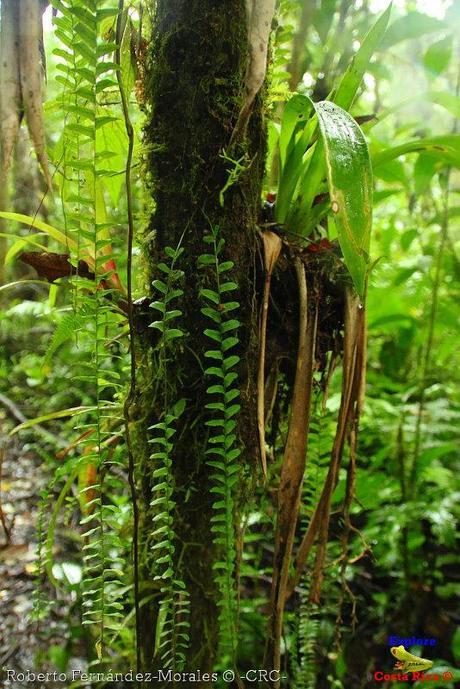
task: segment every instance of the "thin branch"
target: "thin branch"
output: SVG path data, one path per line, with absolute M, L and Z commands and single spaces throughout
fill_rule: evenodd
M 426 390 L 430 373 L 432 352 L 439 299 L 439 294 L 441 283 L 442 267 L 444 254 L 448 238 L 448 233 L 449 217 L 448 213 L 449 207 L 449 186 L 450 168 L 447 173 L 446 189 L 444 195 L 444 199 L 443 216 L 440 241 L 435 264 L 435 272 L 431 296 L 431 302 L 428 325 L 428 332 L 425 350 L 422 363 L 422 368 L 419 389 L 419 403 L 417 413 L 413 454 L 408 483 L 409 492 L 413 491 L 415 484 L 422 441 L 422 423 L 425 410 L 426 396 Z
M 138 544 L 139 532 L 139 514 L 135 478 L 135 466 L 129 426 L 129 409 L 136 392 L 136 364 L 134 338 L 134 323 L 132 289 L 132 255 L 134 236 L 134 224 L 131 171 L 134 147 L 134 129 L 130 118 L 128 98 L 123 86 L 121 68 L 116 71 L 119 88 L 124 120 L 128 141 L 128 148 L 126 162 L 125 177 L 128 225 L 127 258 L 127 287 L 128 315 L 130 338 L 130 389 L 125 404 L 126 438 L 128 454 L 128 479 L 131 493 L 133 512 L 133 552 L 134 586 L 134 600 L 136 624 L 136 656 L 137 670 L 140 670 L 140 615 L 139 592 L 139 548 Z M 119 0 L 116 28 L 116 38 L 115 63 L 121 67 L 121 44 L 126 24 L 126 17 L 124 9 L 124 0 Z
M 15 403 L 7 397 L 0 393 L 0 404 L 21 424 L 25 423 L 29 421 Z M 52 433 L 39 424 L 34 424 L 33 427 L 37 433 L 49 442 L 59 447 L 64 448 L 68 447 L 68 442 L 61 437 Z

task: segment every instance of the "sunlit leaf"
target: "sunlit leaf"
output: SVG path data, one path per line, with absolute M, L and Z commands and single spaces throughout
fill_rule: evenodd
M 76 250 L 77 248 L 77 242 L 63 232 L 43 221 L 39 218 L 18 213 L 10 212 L 0 211 L 0 218 L 17 222 L 27 225 L 30 228 L 35 228 L 44 232 L 64 246 Z
M 455 117 L 460 120 L 460 98 L 453 94 L 446 92 L 432 92 L 428 94 L 428 99 L 435 104 L 437 104 L 443 107 Z
M 94 408 L 90 406 L 79 406 L 49 413 L 32 419 L 28 419 L 27 421 L 16 426 L 9 434 L 12 435 L 26 429 L 50 420 L 58 419 L 59 418 L 72 417 L 89 411 Z
M 344 75 L 333 99 L 336 104 L 345 109 L 349 109 L 352 104 L 372 56 L 384 37 L 387 27 L 391 11 L 391 3 L 373 26 L 365 37 L 359 50 L 353 58 Z
M 312 101 L 306 96 L 296 94 L 287 103 L 284 110 L 279 139 L 280 156 L 282 165 L 285 164 L 288 148 L 293 147 L 293 135 L 298 125 L 306 122 L 312 109 Z
M 431 33 L 445 29 L 446 27 L 445 23 L 440 20 L 417 11 L 412 11 L 395 20 L 388 29 L 381 45 L 382 49 L 387 49 L 402 41 L 419 37 Z
M 431 75 L 438 76 L 446 70 L 450 62 L 452 54 L 453 36 L 450 35 L 430 45 L 424 55 L 423 62 L 425 67 Z
M 372 163 L 374 169 L 392 160 L 408 153 L 417 152 L 424 152 L 443 160 L 447 163 L 457 167 L 460 165 L 460 135 L 445 135 L 440 136 L 421 138 L 417 140 L 410 141 L 400 145 L 388 148 L 372 156 Z

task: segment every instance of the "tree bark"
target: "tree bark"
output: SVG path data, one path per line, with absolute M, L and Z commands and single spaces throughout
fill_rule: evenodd
M 158 276 L 156 266 L 167 246 L 176 248 L 181 241 L 185 250 L 179 267 L 186 272 L 180 326 L 187 334 L 183 344 L 175 348 L 168 385 L 178 399 L 187 399 L 186 410 L 177 422 L 173 458 L 176 508 L 173 525 L 178 538 L 176 552 L 178 568 L 191 597 L 190 641 L 186 669 L 211 670 L 216 659 L 217 621 L 217 595 L 212 568 L 217 554 L 213 545 L 210 520 L 215 496 L 210 492 L 209 471 L 205 462 L 206 437 L 206 388 L 204 351 L 210 347 L 203 332 L 209 324 L 201 312 L 200 289 L 207 277 L 198 269 L 197 258 L 207 250 L 202 237 L 217 225 L 226 243 L 225 258 L 234 262 L 232 278 L 239 286 L 237 298 L 241 305 L 237 318 L 241 321 L 239 353 L 241 357 L 239 376 L 242 410 L 239 431 L 245 480 L 237 488 L 236 502 L 242 506 L 258 466 L 258 442 L 256 404 L 257 354 L 257 308 L 255 293 L 256 228 L 265 155 L 265 142 L 260 95 L 256 99 L 246 132 L 230 152 L 228 147 L 244 97 L 244 79 L 248 58 L 246 9 L 244 0 L 152 0 L 153 32 L 147 61 L 144 93 L 147 119 L 145 129 L 145 171 L 154 206 L 144 238 L 146 298 L 135 306 L 136 388 L 128 406 L 128 413 L 139 494 L 140 597 L 141 601 L 140 626 L 141 659 L 144 669 L 152 668 L 157 597 L 147 559 L 147 536 L 153 530 L 150 503 L 151 475 L 155 467 L 150 457 L 148 427 L 161 420 L 162 410 L 155 395 L 154 331 L 146 327 L 154 318 L 147 301 L 154 298 L 151 282 Z M 229 163 L 221 156 L 225 149 L 233 159 L 241 159 L 245 168 L 225 193 L 223 206 L 218 196 L 228 179 Z M 211 686 L 206 681 L 193 686 Z

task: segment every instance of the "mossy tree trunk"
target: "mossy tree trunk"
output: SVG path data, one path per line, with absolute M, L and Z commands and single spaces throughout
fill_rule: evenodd
M 256 100 L 246 132 L 230 152 L 228 148 L 244 96 L 244 79 L 248 56 L 245 0 L 158 0 L 152 4 L 153 34 L 148 56 L 144 95 L 146 106 L 145 146 L 147 182 L 153 199 L 153 211 L 144 237 L 147 298 L 153 299 L 152 280 L 157 277 L 156 263 L 164 257 L 164 247 L 184 246 L 180 268 L 186 272 L 180 327 L 188 335 L 175 349 L 167 386 L 180 398 L 187 399 L 186 411 L 177 422 L 173 456 L 176 506 L 174 524 L 178 542 L 176 552 L 180 572 L 191 597 L 190 647 L 186 667 L 210 670 L 216 658 L 217 622 L 217 596 L 212 567 L 217 555 L 212 540 L 210 519 L 215 495 L 210 492 L 209 469 L 204 461 L 207 435 L 205 404 L 206 387 L 204 351 L 210 348 L 203 331 L 210 325 L 202 314 L 199 292 L 205 278 L 198 269 L 197 258 L 207 250 L 202 237 L 218 224 L 225 243 L 226 259 L 235 263 L 231 279 L 238 283 L 240 352 L 239 380 L 242 408 L 238 437 L 243 449 L 241 461 L 244 465 L 236 502 L 242 504 L 258 466 L 256 403 L 257 334 L 257 303 L 255 297 L 256 230 L 265 153 L 265 139 L 260 95 Z M 151 668 L 158 598 L 147 561 L 147 538 L 152 529 L 152 514 L 149 508 L 153 462 L 149 457 L 148 426 L 161 420 L 162 409 L 155 396 L 154 332 L 145 327 L 154 317 L 145 300 L 136 307 L 136 388 L 128 409 L 139 493 L 140 599 L 151 599 L 141 606 L 140 622 L 142 666 Z M 228 179 L 229 164 L 222 156 L 224 150 L 244 163 L 244 170 L 226 193 L 223 206 L 218 195 Z

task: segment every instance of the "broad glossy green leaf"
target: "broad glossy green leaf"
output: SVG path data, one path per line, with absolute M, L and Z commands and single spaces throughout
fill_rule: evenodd
M 340 244 L 347 267 L 351 275 L 358 294 L 363 298 L 365 287 L 372 220 L 372 206 L 373 184 L 369 152 L 363 133 L 353 118 L 343 109 L 332 103 L 324 101 L 315 105 L 324 144 L 331 204 Z
M 294 199 L 294 193 L 299 175 L 298 169 L 299 164 L 297 159 L 293 159 L 292 155 L 296 157 L 299 151 L 295 150 L 290 157 L 286 162 L 286 169 L 280 184 L 281 198 L 279 193 L 277 201 L 277 219 L 280 223 L 285 221 L 291 232 L 304 236 L 308 234 L 318 219 L 317 209 L 313 209 L 314 198 L 321 192 L 321 185 L 325 175 L 324 148 L 321 138 L 312 148 L 310 157 L 305 160 L 298 185 L 298 195 Z M 373 54 L 383 39 L 388 23 L 391 10 L 391 3 L 371 29 L 363 40 L 362 44 L 345 73 L 341 81 L 333 99 L 336 104 L 342 108 L 347 109 L 351 106 Z M 292 207 L 288 212 L 287 199 L 291 202 Z M 292 167 L 296 168 L 294 179 Z M 283 184 L 287 177 L 286 190 Z M 303 96 L 304 100 L 311 102 L 307 97 Z M 301 105 L 299 100 L 295 105 Z
M 353 102 L 364 75 L 368 67 L 370 61 L 375 51 L 381 43 L 388 25 L 392 5 L 390 3 L 388 7 L 371 28 L 363 40 L 361 46 L 355 55 L 343 76 L 333 100 L 336 104 L 345 109 L 349 109 Z

